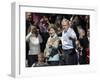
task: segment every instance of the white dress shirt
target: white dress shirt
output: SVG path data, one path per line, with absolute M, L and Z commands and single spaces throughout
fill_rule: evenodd
M 74 39 L 76 39 L 76 35 L 73 29 L 72 28 L 68 28 L 68 30 L 66 31 L 63 30 L 61 39 L 62 43 L 62 49 L 67 50 L 68 49 L 72 49 L 73 47 L 73 43 L 71 39 L 70 38 L 70 37 Z

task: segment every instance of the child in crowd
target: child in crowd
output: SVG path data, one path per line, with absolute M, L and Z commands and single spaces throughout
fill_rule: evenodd
M 47 66 L 49 64 L 45 63 L 44 58 L 44 54 L 43 53 L 39 53 L 38 56 L 38 61 L 31 66 L 34 67 L 38 67 Z

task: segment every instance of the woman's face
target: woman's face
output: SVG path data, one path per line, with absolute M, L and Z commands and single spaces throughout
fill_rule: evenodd
M 35 28 L 33 28 L 32 31 L 33 35 L 35 33 L 37 33 L 37 29 Z
M 55 32 L 55 31 L 52 27 L 49 32 L 50 36 L 54 36 Z

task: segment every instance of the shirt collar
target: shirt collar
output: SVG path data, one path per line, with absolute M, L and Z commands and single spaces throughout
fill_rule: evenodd
M 67 31 L 71 28 L 70 27 L 66 30 L 65 28 L 63 31 L 64 33 L 69 32 Z

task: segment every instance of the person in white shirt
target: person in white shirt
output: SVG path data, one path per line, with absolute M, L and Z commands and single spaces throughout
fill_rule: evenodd
M 74 44 L 77 39 L 76 35 L 73 29 L 71 28 L 70 27 L 69 20 L 65 19 L 63 19 L 61 23 L 62 24 L 62 28 L 63 28 L 61 40 L 62 42 L 62 46 L 64 57 L 64 61 L 65 65 L 72 65 L 77 64 L 77 58 L 75 50 Z
M 26 41 L 29 42 L 29 46 L 28 59 L 28 66 L 31 67 L 33 63 L 37 61 L 37 56 L 40 52 L 40 43 L 42 43 L 42 39 L 38 32 L 36 27 L 34 26 L 31 30 L 27 35 L 26 37 Z

